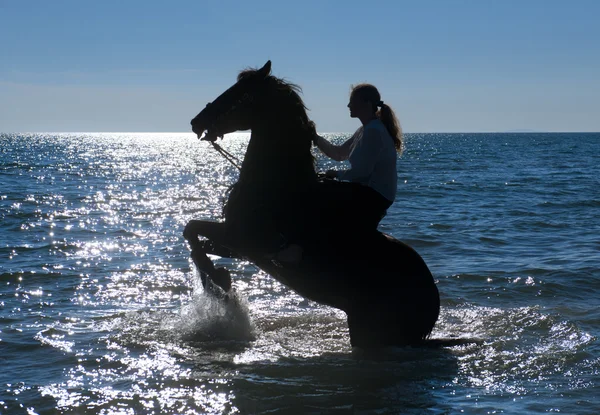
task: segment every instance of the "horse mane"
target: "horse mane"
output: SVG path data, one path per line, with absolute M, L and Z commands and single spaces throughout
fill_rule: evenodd
M 301 127 L 310 143 L 316 134 L 316 127 L 314 122 L 310 120 L 307 114 L 308 109 L 301 98 L 302 88 L 298 85 L 274 76 L 269 72 L 266 78 L 267 83 L 278 96 L 280 96 L 283 102 L 277 104 L 286 104 L 294 112 L 290 115 L 300 121 Z M 237 77 L 238 82 L 244 79 L 251 77 L 257 73 L 259 69 L 249 68 L 240 72 Z

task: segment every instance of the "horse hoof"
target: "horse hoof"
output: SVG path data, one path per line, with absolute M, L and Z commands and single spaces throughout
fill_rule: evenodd
M 184 229 L 183 234 L 184 239 L 185 239 L 191 243 L 195 241 L 198 241 L 198 235 L 196 222 L 198 222 L 194 220 L 190 220 L 186 225 Z
M 224 268 L 216 268 L 210 277 L 212 281 L 226 292 L 229 292 L 232 286 L 232 283 L 229 271 Z

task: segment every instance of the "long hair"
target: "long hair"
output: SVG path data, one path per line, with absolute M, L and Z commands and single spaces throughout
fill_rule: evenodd
M 352 86 L 351 96 L 358 96 L 361 100 L 371 102 L 373 107 L 373 111 L 385 126 L 389 134 L 392 138 L 397 152 L 401 153 L 403 149 L 403 136 L 400 124 L 392 108 L 387 104 L 383 103 L 380 93 L 374 85 L 365 83 Z

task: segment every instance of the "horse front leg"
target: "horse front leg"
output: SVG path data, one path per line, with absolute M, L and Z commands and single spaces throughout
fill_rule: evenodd
M 210 290 L 212 285 L 208 284 L 207 278 L 222 289 L 226 294 L 231 288 L 231 278 L 228 270 L 224 268 L 216 268 L 210 259 L 206 254 L 212 254 L 224 257 L 236 258 L 238 255 L 224 245 L 226 231 L 226 227 L 225 223 L 197 220 L 191 220 L 186 226 L 184 230 L 183 235 L 190 245 L 191 249 L 191 256 L 194 263 L 200 274 L 202 284 L 205 290 Z M 209 239 L 200 241 L 199 236 L 202 236 Z

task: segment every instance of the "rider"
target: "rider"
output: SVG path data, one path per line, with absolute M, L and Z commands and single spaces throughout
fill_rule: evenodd
M 402 132 L 397 118 L 391 107 L 383 102 L 377 88 L 370 84 L 360 84 L 353 87 L 348 106 L 351 118 L 358 118 L 362 124 L 348 140 L 340 145 L 334 145 L 324 138 L 315 133 L 313 143 L 327 156 L 337 161 L 349 160 L 350 170 L 327 170 L 326 177 L 340 181 L 327 183 L 324 192 L 328 195 L 326 199 L 335 206 L 320 206 L 335 233 L 362 232 L 374 231 L 394 201 L 397 189 L 397 173 L 396 168 L 397 154 L 402 151 Z M 303 250 L 299 245 L 291 243 L 276 253 L 274 258 L 287 262 L 298 262 L 302 256 Z
M 327 170 L 326 177 L 341 180 L 331 187 L 338 195 L 338 199 L 343 205 L 344 212 L 340 212 L 355 224 L 364 225 L 365 229 L 376 229 L 380 221 L 394 201 L 397 188 L 397 174 L 396 169 L 397 153 L 402 152 L 402 132 L 398 121 L 391 107 L 383 102 L 377 88 L 370 84 L 360 84 L 353 87 L 348 106 L 351 118 L 358 118 L 362 124 L 348 141 L 336 146 L 317 134 L 312 142 L 326 155 L 337 161 L 349 160 L 350 170 Z

